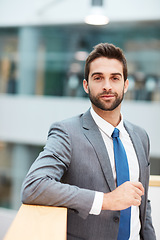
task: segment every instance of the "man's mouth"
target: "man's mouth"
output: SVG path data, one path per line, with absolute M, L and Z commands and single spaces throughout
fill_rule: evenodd
M 106 100 L 111 99 L 115 97 L 115 94 L 104 94 L 99 96 L 101 97 L 99 98 L 104 99 L 108 99 Z

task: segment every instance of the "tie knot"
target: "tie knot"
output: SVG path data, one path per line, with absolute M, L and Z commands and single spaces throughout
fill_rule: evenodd
M 119 136 L 119 130 L 116 128 L 115 128 L 112 134 L 112 138 L 120 137 Z

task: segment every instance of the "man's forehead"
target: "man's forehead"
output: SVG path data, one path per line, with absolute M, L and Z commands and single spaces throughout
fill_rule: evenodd
M 123 71 L 123 65 L 119 60 L 115 59 L 109 59 L 105 57 L 100 57 L 102 58 L 97 58 L 93 60 L 90 64 L 90 73 L 91 75 L 95 72 L 103 73 L 109 71 L 107 72 L 114 73 L 121 73 L 122 75 Z

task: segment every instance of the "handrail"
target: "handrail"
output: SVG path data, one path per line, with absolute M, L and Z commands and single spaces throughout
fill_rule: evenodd
M 151 175 L 150 177 L 149 186 L 160 187 L 160 175 Z
M 33 240 L 37 239 L 40 240 L 46 240 L 44 239 L 51 240 L 66 240 L 67 224 L 67 208 L 53 207 L 42 206 L 30 205 L 26 205 L 22 204 L 17 214 L 6 235 L 4 239 L 2 240 L 22 240 L 20 239 L 27 240 Z

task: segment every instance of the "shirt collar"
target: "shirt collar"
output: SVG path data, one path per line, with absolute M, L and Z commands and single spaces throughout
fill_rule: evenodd
M 91 106 L 91 110 L 90 111 L 93 118 L 95 122 L 101 131 L 102 131 L 110 137 L 111 137 L 111 136 L 113 132 L 115 127 L 114 126 L 109 123 L 102 118 L 94 111 L 92 107 Z M 125 130 L 123 122 L 123 116 L 121 113 L 121 120 L 120 122 L 116 127 L 117 128 L 119 129 L 120 133 L 124 133 Z

